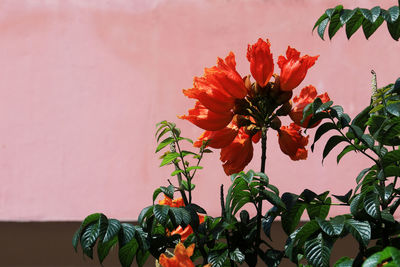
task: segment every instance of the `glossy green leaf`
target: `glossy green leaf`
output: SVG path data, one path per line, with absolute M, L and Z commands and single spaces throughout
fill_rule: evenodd
M 355 238 L 359 243 L 366 247 L 368 244 L 371 237 L 371 228 L 368 222 L 366 222 L 358 221 L 353 219 L 349 219 L 345 221 L 345 227 Z
M 349 152 L 352 151 L 356 150 L 356 147 L 353 145 L 348 145 L 338 154 L 337 159 L 337 163 L 339 163 L 343 156 Z
M 329 266 L 329 261 L 332 245 L 332 241 L 323 238 L 323 236 L 321 233 L 314 239 L 306 242 L 305 245 L 305 256 L 307 260 L 312 266 L 327 267 Z
M 352 267 L 354 260 L 348 257 L 343 257 L 339 259 L 334 265 L 334 267 Z
M 110 219 L 109 218 L 108 223 L 104 238 L 102 242 L 103 243 L 105 243 L 114 238 L 118 233 L 121 227 L 121 223 L 118 220 L 114 219 Z
M 350 39 L 353 34 L 360 28 L 364 19 L 364 18 L 360 11 L 358 9 L 348 21 L 347 20 L 346 27 L 346 34 L 348 39 Z
M 294 234 L 293 242 L 298 242 L 298 246 L 303 246 L 303 245 L 308 239 L 311 236 L 317 231 L 321 228 L 320 227 L 318 223 L 314 220 L 311 220 L 303 225 L 295 235 Z
M 384 155 L 384 157 L 382 159 L 383 165 L 386 166 L 390 165 L 390 164 L 398 162 L 400 159 L 400 150 L 393 150 L 395 151 L 390 151 Z
M 335 198 L 344 203 L 349 203 L 350 198 L 352 194 L 353 189 L 352 191 L 352 189 L 348 191 L 345 195 L 341 196 L 337 195 L 333 195 Z
M 298 202 L 291 207 L 283 213 L 281 219 L 282 227 L 286 233 L 286 234 L 290 235 L 296 228 L 298 225 L 301 217 L 306 207 L 306 205 L 302 203 Z
M 328 30 L 328 34 L 330 39 L 332 39 L 332 38 L 341 27 L 343 26 L 340 20 L 340 12 L 335 12 L 335 13 L 331 18 L 330 24 Z
M 324 39 L 324 33 L 329 21 L 329 18 L 327 18 L 323 20 L 318 26 L 317 30 L 318 34 L 323 41 Z
M 328 214 L 330 209 L 331 199 L 332 198 L 327 198 L 322 205 L 322 203 L 309 204 L 306 209 L 309 217 L 311 220 L 317 218 L 325 219 Z
M 85 228 L 81 236 L 80 241 L 84 254 L 93 259 L 93 248 L 96 242 L 99 235 L 99 224 L 97 223 L 93 223 Z
M 366 194 L 364 202 L 364 208 L 367 213 L 371 216 L 376 219 L 380 219 L 380 204 L 379 199 L 377 194 L 373 192 L 369 192 L 371 193 Z
M 342 233 L 344 226 L 344 222 L 345 220 L 343 216 L 337 216 L 328 221 L 320 219 L 317 219 L 319 226 L 327 235 L 332 236 L 338 236 Z
M 130 267 L 136 254 L 136 252 L 139 246 L 137 241 L 135 240 L 137 239 L 132 239 L 131 241 L 124 245 L 125 246 L 120 247 L 118 255 L 119 256 L 119 260 L 121 264 L 121 266 L 126 267 Z
M 134 237 L 136 230 L 134 226 L 130 224 L 126 223 L 121 223 L 121 228 L 119 232 L 118 238 L 119 242 L 119 246 L 122 247 L 131 241 Z
M 153 210 L 155 218 L 162 224 L 165 224 L 168 216 L 168 214 L 170 207 L 166 205 L 155 205 Z
M 351 9 L 353 10 L 347 9 L 343 9 L 341 13 L 340 18 L 341 22 L 343 25 L 347 23 L 357 11 L 357 9 Z
M 108 255 L 111 248 L 117 244 L 118 238 L 119 237 L 115 236 L 114 237 L 106 242 L 99 242 L 97 246 L 97 252 L 100 264 L 101 263 L 102 263 L 106 257 Z
M 136 261 L 139 267 L 143 267 L 150 254 L 150 252 L 148 250 L 144 251 L 142 249 L 138 249 L 140 250 L 137 250 L 136 255 Z
M 157 146 L 155 153 L 156 152 L 157 153 L 158 152 L 168 145 L 169 145 L 174 142 L 175 139 L 173 137 L 169 137 L 165 139 Z
M 227 250 L 222 251 L 224 252 L 218 251 L 213 251 L 209 254 L 208 258 L 208 262 L 214 267 L 220 267 L 224 266 L 224 262 L 227 260 L 229 251 Z
M 324 13 L 316 22 L 314 25 L 313 30 L 324 20 L 329 17 L 325 14 L 327 13 Z
M 366 168 L 364 169 L 360 172 L 356 178 L 356 183 L 358 184 L 365 175 L 371 168 Z
M 340 143 L 347 140 L 346 138 L 342 136 L 336 135 L 337 136 L 332 136 L 327 142 L 324 149 L 323 154 L 323 156 L 322 163 L 326 157 L 332 149 Z
M 280 209 L 285 209 L 285 205 L 279 196 L 273 192 L 267 190 L 263 190 L 262 193 L 266 200 L 275 206 L 282 208 Z
M 143 209 L 140 213 L 138 217 L 138 220 L 139 224 L 142 224 L 144 219 L 145 218 L 149 216 L 149 215 L 153 213 L 153 205 L 151 206 L 149 206 Z
M 235 250 L 229 253 L 229 255 L 230 259 L 231 259 L 235 262 L 243 263 L 242 262 L 244 261 L 245 257 L 245 256 L 237 247 Z
M 160 167 L 161 167 L 169 163 L 170 163 L 178 157 L 180 156 L 179 153 L 175 152 L 171 152 L 173 153 L 169 153 L 164 156 L 162 162 L 161 161 Z
M 362 24 L 362 28 L 365 36 L 367 40 L 378 28 L 379 28 L 384 21 L 383 17 L 379 17 L 376 21 L 372 23 L 370 20 L 364 20 Z
M 315 134 L 313 144 L 311 146 L 311 150 L 314 151 L 314 145 L 321 137 L 323 135 L 330 130 L 335 129 L 337 128 L 335 124 L 330 122 L 327 122 L 318 127 L 318 128 Z
M 161 192 L 165 194 L 168 197 L 172 199 L 173 199 L 174 195 L 174 187 L 171 185 L 170 185 L 166 187 L 162 186 L 160 188 Z

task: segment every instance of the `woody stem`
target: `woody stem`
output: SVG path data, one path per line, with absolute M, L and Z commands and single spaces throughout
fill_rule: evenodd
M 257 253 L 261 242 L 261 229 L 262 209 L 262 198 L 260 198 L 260 199 L 257 206 L 257 231 L 255 248 Z M 262 127 L 262 131 L 261 144 L 262 148 L 261 163 L 261 172 L 263 173 L 265 172 L 266 158 L 266 145 L 267 137 L 266 132 L 267 134 L 267 129 L 266 127 Z M 265 188 L 261 185 L 259 189 L 261 192 Z

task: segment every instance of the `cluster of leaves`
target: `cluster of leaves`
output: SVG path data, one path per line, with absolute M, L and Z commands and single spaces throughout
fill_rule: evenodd
M 161 186 L 153 192 L 153 204 L 143 209 L 138 218 L 138 225 L 123 223 L 115 219 L 108 219 L 104 214 L 98 213 L 87 216 L 74 235 L 72 243 L 76 251 L 79 243 L 83 252 L 88 257 L 93 258 L 93 251 L 97 245 L 98 258 L 101 264 L 113 246 L 118 245 L 118 256 L 122 266 L 131 266 L 135 257 L 138 265 L 142 267 L 150 254 L 157 259 L 168 248 L 174 248 L 180 239 L 180 235 L 168 235 L 180 225 L 183 229 L 189 225 L 195 230 L 199 229 L 199 213 L 205 214 L 206 210 L 191 202 L 191 192 L 195 187 L 191 182 L 197 170 L 203 168 L 199 165 L 204 153 L 210 152 L 201 147 L 198 153 L 181 149 L 180 141 L 187 141 L 192 145 L 193 141 L 187 138 L 181 137 L 181 131 L 172 123 L 164 121 L 157 124 L 158 128 L 156 134 L 158 145 L 155 151 L 167 150 L 161 157 L 161 166 L 168 165 L 174 165 L 174 170 L 170 175 L 178 178 L 178 186 L 173 186 L 171 182 L 168 186 Z M 154 203 L 160 193 L 172 199 L 177 191 L 181 193 L 185 203 L 185 207 L 171 207 L 167 205 L 160 205 Z M 195 159 L 196 163 L 191 165 L 187 159 L 190 154 Z M 168 133 L 169 137 L 162 139 Z M 189 191 L 189 198 L 185 195 Z
M 313 29 L 317 28 L 317 31 L 322 40 L 327 27 L 330 40 L 341 27 L 345 26 L 346 35 L 348 39 L 361 27 L 367 40 L 381 25 L 385 20 L 386 22 L 388 30 L 393 39 L 397 41 L 400 37 L 400 20 L 399 16 L 400 0 L 399 2 L 399 6 L 394 6 L 386 10 L 377 6 L 371 9 L 360 8 L 350 9 L 344 9 L 342 5 L 339 5 L 334 8 L 327 9 L 323 15 L 316 22 Z
M 373 165 L 361 171 L 356 179 L 357 185 L 354 190 L 350 190 L 345 196 L 333 196 L 343 204 L 350 207 L 350 214 L 335 217 L 327 221 L 322 216 L 310 217 L 310 222 L 290 234 L 289 243 L 286 248 L 286 253 L 294 263 L 304 255 L 307 261 L 314 266 L 328 266 L 330 249 L 336 239 L 351 233 L 358 242 L 360 247 L 358 255 L 355 259 L 341 259 L 335 266 L 360 266 L 367 257 L 374 257 L 367 262 L 382 263 L 377 261 L 378 256 L 371 256 L 376 252 L 391 246 L 400 249 L 400 224 L 393 216 L 400 204 L 400 188 L 397 188 L 397 181 L 400 174 L 400 151 L 398 147 L 400 143 L 400 115 L 399 110 L 400 94 L 400 77 L 395 83 L 377 90 L 370 105 L 361 112 L 352 121 L 340 106 L 332 106 L 331 102 L 322 104 L 318 98 L 304 110 L 304 118 L 312 114 L 310 125 L 322 119 L 328 120 L 317 129 L 312 146 L 328 131 L 333 130 L 339 133 L 329 138 L 323 151 L 323 159 L 338 145 L 343 142 L 347 144 L 337 156 L 338 163 L 344 155 L 351 151 L 358 152 L 372 160 Z M 382 259 L 386 259 L 389 252 L 384 250 Z M 294 214 L 299 213 L 302 208 L 296 207 Z M 375 245 L 368 245 L 371 241 L 375 241 Z M 289 234 L 294 228 L 289 228 L 287 232 Z M 393 256 L 393 260 L 397 260 L 397 256 Z

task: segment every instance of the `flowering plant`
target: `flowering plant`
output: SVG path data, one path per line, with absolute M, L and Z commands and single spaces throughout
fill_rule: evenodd
M 300 52 L 289 46 L 285 56 L 278 56 L 279 75 L 274 73 L 274 63 L 269 40 L 259 39 L 256 43 L 248 46 L 247 53 L 251 75 L 241 76 L 236 70 L 235 56 L 231 51 L 225 59 L 218 58 L 216 66 L 206 68 L 202 77 L 195 77 L 192 89 L 182 90 L 185 96 L 196 99 L 195 107 L 179 118 L 189 121 L 206 131 L 194 142 L 183 136 L 174 123 L 163 121 L 157 124 L 156 136 L 158 144 L 155 152 L 163 152 L 160 166 L 172 166 L 176 181 L 156 189 L 153 194 L 153 204 L 143 209 L 139 216 L 137 226 L 111 219 L 100 213 L 89 215 L 82 223 L 72 239 L 75 250 L 80 242 L 84 254 L 92 258 L 96 242 L 99 261 L 103 261 L 112 247 L 118 244 L 118 255 L 122 266 L 130 266 L 135 258 L 138 265 L 142 267 L 149 255 L 153 256 L 161 266 L 235 266 L 244 262 L 249 266 L 254 266 L 261 261 L 268 266 L 277 266 L 285 258 L 300 266 L 329 266 L 331 249 L 335 241 L 347 235 L 353 236 L 360 246 L 356 259 L 342 258 L 334 266 L 379 266 L 383 264 L 400 265 L 400 225 L 394 215 L 400 204 L 400 189 L 396 188 L 400 170 L 400 78 L 394 83 L 379 89 L 374 75 L 371 103 L 352 120 L 339 105 L 334 105 L 327 93 L 319 94 L 314 86 L 310 85 L 298 90 L 298 86 L 305 78 L 308 71 L 316 62 L 318 56 L 300 56 Z M 338 163 L 346 153 L 354 151 L 370 159 L 373 165 L 361 171 L 356 180 L 357 186 L 342 196 L 332 195 L 339 203 L 333 203 L 329 191 L 316 193 L 306 189 L 299 195 L 287 192 L 280 195 L 278 188 L 271 184 L 265 170 L 267 138 L 267 130 L 276 130 L 281 151 L 293 160 L 303 160 L 307 158 L 308 136 L 304 136 L 304 128 L 317 128 L 311 147 L 327 132 L 332 130 L 337 133 L 329 138 L 323 150 L 323 160 L 339 144 L 343 142 L 347 144 L 337 157 Z M 221 185 L 221 217 L 207 216 L 207 212 L 193 201 L 192 192 L 195 188 L 195 174 L 202 168 L 200 164 L 204 154 L 212 152 L 209 148 L 220 149 L 220 158 L 225 173 L 231 176 L 232 184 L 227 191 Z M 273 247 L 270 236 L 272 224 L 278 217 L 287 236 L 286 246 L 280 248 Z M 253 158 L 253 144 L 261 141 L 261 171 L 243 171 Z M 327 219 L 331 205 L 341 205 L 350 207 L 350 213 Z M 251 217 L 244 207 L 247 203 L 255 208 L 255 216 Z M 183 150 L 182 142 L 193 144 L 197 151 Z M 280 119 L 288 115 L 293 122 L 283 127 Z M 304 225 L 300 225 L 300 219 L 305 211 L 310 219 Z M 273 207 L 263 214 L 263 206 L 268 202 Z

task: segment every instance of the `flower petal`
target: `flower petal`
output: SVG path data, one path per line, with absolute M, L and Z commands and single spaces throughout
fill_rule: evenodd
M 270 51 L 270 43 L 268 38 L 266 42 L 260 38 L 259 38 L 257 43 L 252 45 L 248 45 L 247 56 L 248 61 L 249 59 L 250 65 L 250 70 L 252 75 L 258 84 L 262 87 L 266 86 L 270 79 L 273 73 L 274 69 L 274 65 L 272 55 Z
M 293 160 L 301 160 L 307 158 L 307 151 L 305 147 L 308 143 L 308 136 L 305 137 L 301 135 L 301 127 L 291 122 L 290 127 L 282 126 L 278 132 L 279 140 L 278 138 L 279 145 L 283 153 L 289 156 Z
M 289 46 L 286 53 L 287 58 L 283 57 L 284 56 L 279 56 L 278 61 L 278 65 L 281 69 L 280 80 L 279 78 L 280 84 L 280 88 L 284 91 L 288 91 L 292 90 L 296 87 L 302 82 L 306 75 L 308 69 L 314 65 L 319 56 L 312 57 L 308 55 L 306 55 L 300 58 L 300 52 L 293 48 Z
M 220 130 L 229 124 L 234 114 L 230 111 L 224 114 L 212 112 L 212 111 L 208 109 L 198 101 L 197 101 L 194 108 L 189 110 L 189 115 L 178 116 L 179 118 L 188 120 L 197 126 L 205 130 L 212 131 Z
M 221 148 L 228 146 L 235 138 L 237 135 L 239 130 L 236 124 L 234 119 L 229 125 L 222 129 L 217 131 L 207 131 L 203 132 L 203 133 L 194 144 L 195 147 L 201 147 L 203 143 L 203 141 L 208 141 L 207 146 L 218 149 Z

